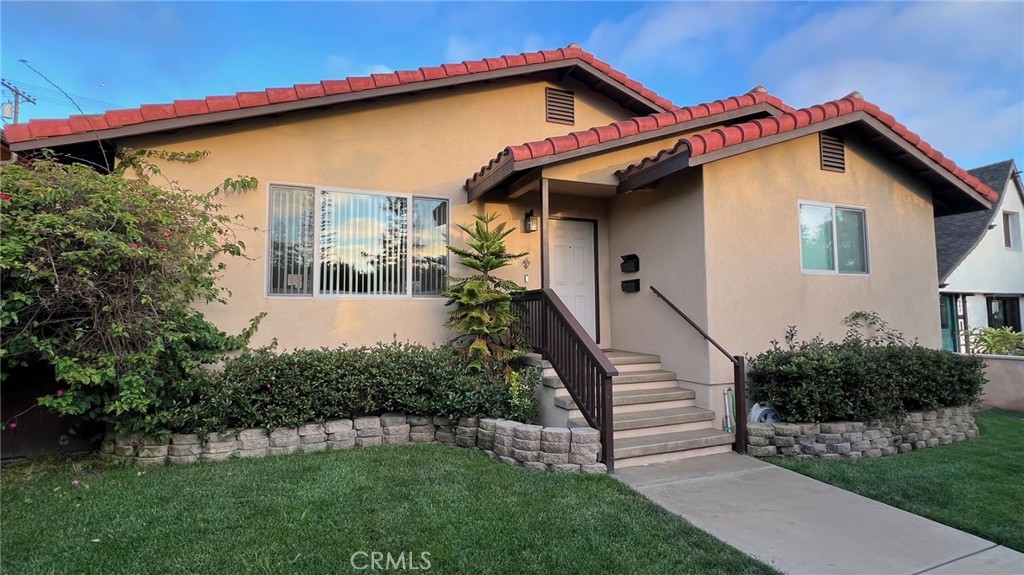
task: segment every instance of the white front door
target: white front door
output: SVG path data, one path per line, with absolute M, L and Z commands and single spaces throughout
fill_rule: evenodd
M 550 219 L 551 238 L 550 243 L 552 257 L 550 286 L 561 299 L 591 337 L 597 340 L 596 323 L 595 232 L 595 222 L 585 221 Z

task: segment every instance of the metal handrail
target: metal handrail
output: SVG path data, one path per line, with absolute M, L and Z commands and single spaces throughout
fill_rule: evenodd
M 650 286 L 651 290 L 666 303 L 680 316 L 702 335 L 705 339 L 718 349 L 728 359 L 735 364 L 737 361 L 736 356 L 730 353 L 716 341 L 703 329 L 698 325 L 654 286 Z
M 516 309 L 532 347 L 548 360 L 588 423 L 601 433 L 602 458 L 609 471 L 614 470 L 614 457 L 612 377 L 618 375 L 618 371 L 552 289 L 547 288 L 522 292 Z
M 731 354 L 654 286 L 650 286 L 650 289 L 692 327 L 701 334 L 704 339 L 710 343 L 724 355 L 734 365 L 734 384 L 736 412 L 735 417 L 736 430 L 734 446 L 734 450 L 740 453 L 746 453 L 747 435 L 746 406 L 746 374 L 745 357 Z

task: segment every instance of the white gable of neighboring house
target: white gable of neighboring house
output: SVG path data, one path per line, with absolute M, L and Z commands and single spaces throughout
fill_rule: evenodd
M 1010 178 L 1003 193 L 1001 204 L 984 235 L 978 244 L 947 278 L 945 292 L 974 293 L 1019 294 L 1024 293 L 1024 249 L 1021 245 L 1022 236 L 1021 219 L 1024 215 L 1024 202 L 1021 198 L 1022 191 L 1018 187 L 1020 181 L 1016 178 Z M 1012 247 L 1005 247 L 1004 213 L 1012 214 L 1010 231 Z
M 1024 203 L 1019 176 L 1008 178 L 1001 201 L 981 239 L 946 279 L 946 286 L 940 291 L 947 293 L 978 294 L 968 300 L 968 322 L 971 327 L 988 326 L 988 319 L 984 295 L 1024 295 L 1024 232 L 1022 222 L 1024 218 Z M 1006 247 L 1008 233 L 1011 246 Z

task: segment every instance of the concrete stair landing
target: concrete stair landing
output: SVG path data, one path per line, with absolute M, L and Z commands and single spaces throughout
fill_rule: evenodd
M 606 354 L 619 371 L 619 375 L 613 377 L 614 451 L 616 469 L 731 451 L 735 435 L 715 429 L 716 415 L 713 411 L 695 405 L 694 392 L 680 386 L 675 372 L 663 370 L 660 356 L 619 350 L 605 350 Z M 565 411 L 569 426 L 586 426 L 586 421 L 562 383 L 547 362 L 537 360 L 535 364 L 544 366 L 544 385 L 555 390 L 554 407 Z

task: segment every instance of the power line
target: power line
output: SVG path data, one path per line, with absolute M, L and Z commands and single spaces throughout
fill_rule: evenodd
M 36 104 L 36 100 L 31 96 L 26 93 L 21 91 L 18 87 L 5 80 L 0 79 L 0 84 L 12 92 L 14 96 L 13 113 L 13 119 L 14 123 L 18 123 L 20 107 L 20 101 L 22 98 L 27 102 L 34 104 Z
M 24 90 L 29 90 L 35 94 L 41 99 L 47 102 L 49 98 L 63 98 L 63 94 L 59 91 L 49 87 L 40 86 L 14 79 L 4 79 L 8 82 L 15 85 Z M 81 105 L 88 104 L 88 106 L 83 105 L 83 107 L 101 107 L 105 109 L 115 109 L 124 107 L 119 104 L 73 94 L 70 95 Z
M 30 65 L 28 61 L 24 59 L 20 59 L 19 62 L 26 66 L 30 70 L 40 77 L 63 94 L 74 105 L 83 116 L 85 113 L 72 97 L 59 86 L 39 71 Z M 112 167 L 108 160 L 107 154 L 99 135 L 93 132 L 96 137 L 96 141 L 99 147 L 99 151 L 103 157 L 103 165 Z

